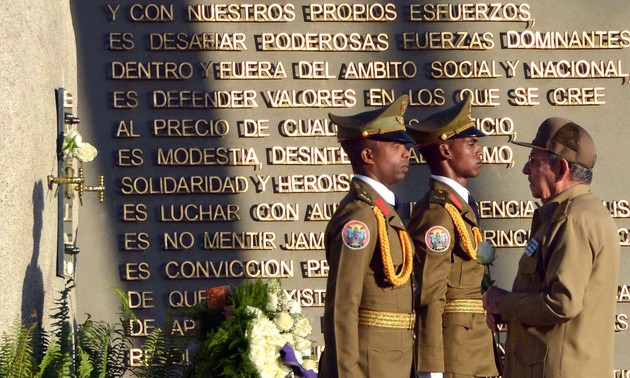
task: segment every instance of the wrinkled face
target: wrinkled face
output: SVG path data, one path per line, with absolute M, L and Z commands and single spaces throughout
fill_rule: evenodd
M 403 144 L 397 142 L 387 141 L 373 141 L 369 149 L 369 154 L 372 164 L 370 170 L 373 176 L 382 183 L 389 188 L 404 179 L 408 171 L 409 165 L 410 150 Z
M 478 142 L 478 138 L 472 135 L 471 137 L 459 138 L 448 140 L 448 145 L 451 156 L 449 163 L 453 171 L 458 178 L 471 178 L 479 175 L 482 164 L 482 149 Z
M 522 171 L 528 178 L 531 193 L 533 197 L 541 199 L 542 203 L 545 204 L 557 194 L 554 185 L 557 176 L 550 161 L 550 153 L 544 150 L 533 148 L 529 156 L 528 160 L 525 164 Z

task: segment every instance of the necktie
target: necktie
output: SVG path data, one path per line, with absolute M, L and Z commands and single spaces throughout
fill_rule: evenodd
M 470 193 L 469 192 L 468 201 L 468 202 L 474 213 L 477 219 L 478 221 L 479 219 L 479 211 L 478 204 Z
M 399 216 L 401 216 L 401 212 L 400 214 L 401 208 L 401 203 L 397 197 L 395 197 L 394 208 L 396 212 Z

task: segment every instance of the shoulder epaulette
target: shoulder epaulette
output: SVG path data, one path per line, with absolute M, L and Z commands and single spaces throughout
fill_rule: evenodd
M 371 205 L 373 204 L 373 201 L 371 197 L 367 191 L 362 190 L 357 193 L 357 198 Z
M 434 189 L 431 193 L 429 201 L 431 203 L 436 203 L 444 205 L 449 202 L 453 204 L 458 210 L 462 210 L 462 205 L 460 201 L 456 198 L 454 194 L 444 190 Z
M 448 192 L 443 190 L 433 189 L 430 195 L 429 203 L 434 203 L 445 204 L 448 200 Z
M 365 202 L 371 206 L 377 206 L 385 216 L 387 216 L 391 215 L 391 213 L 388 207 L 385 202 L 385 201 L 380 198 L 373 200 L 369 193 L 365 191 L 359 191 L 357 194 L 357 198 Z

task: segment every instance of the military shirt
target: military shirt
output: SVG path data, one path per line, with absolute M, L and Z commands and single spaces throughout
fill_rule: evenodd
M 387 281 L 384 272 L 377 231 L 377 222 L 371 206 L 379 206 L 385 217 L 393 264 L 397 271 L 403 263 L 403 252 L 397 231 L 406 229 L 402 221 L 391 205 L 387 204 L 367 183 L 356 178 L 351 181 L 350 191 L 340 203 L 325 231 L 325 246 L 329 269 L 325 302 L 324 329 L 325 348 L 320 366 L 319 377 L 380 377 L 409 378 L 412 370 L 413 350 L 413 329 L 388 328 L 359 324 L 359 309 L 409 314 L 413 312 L 412 279 L 399 286 L 394 286 Z
M 505 376 L 510 378 L 529 377 L 607 377 L 612 375 L 614 350 L 613 345 L 620 248 L 617 227 L 610 214 L 586 184 L 580 184 L 562 192 L 551 201 L 536 211 L 532 223 L 532 235 L 519 262 L 519 266 L 512 290 L 499 304 L 500 315 L 508 324 Z
M 472 376 L 494 376 L 498 375 L 494 357 L 492 334 L 485 321 L 485 315 L 481 313 L 445 313 L 444 309 L 447 301 L 462 299 L 482 299 L 481 284 L 485 267 L 469 257 L 463 248 L 460 236 L 456 230 L 451 217 L 445 209 L 445 204 L 449 203 L 455 207 L 463 219 L 469 237 L 476 246 L 471 227 L 478 227 L 478 220 L 471 207 L 450 186 L 431 178 L 429 191 L 419 203 L 414 207 L 408 229 L 415 246 L 415 256 L 414 271 L 419 283 L 419 294 L 415 301 L 417 317 L 417 370 L 425 372 L 446 372 Z

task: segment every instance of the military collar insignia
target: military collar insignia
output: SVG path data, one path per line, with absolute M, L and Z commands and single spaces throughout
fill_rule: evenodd
M 458 209 L 460 211 L 462 210 L 462 206 L 461 202 L 457 199 L 453 193 L 450 193 L 448 198 Z
M 384 200 L 380 198 L 379 198 L 374 201 L 374 204 L 383 212 L 384 216 L 389 217 L 391 214 L 391 212 L 387 206 Z

